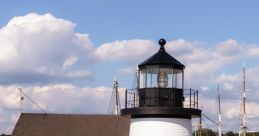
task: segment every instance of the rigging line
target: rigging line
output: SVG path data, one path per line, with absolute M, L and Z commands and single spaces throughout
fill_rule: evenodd
M 137 81 L 138 83 L 138 74 L 136 70 L 135 75 L 133 81 L 132 88 L 130 89 L 134 91 L 136 88 L 137 88 L 135 84 L 136 83 L 138 85 Z
M 218 125 L 218 123 L 209 117 L 204 114 L 201 115 L 205 117 L 215 124 Z
M 209 126 L 207 122 L 202 118 L 203 122 L 205 123 L 206 127 L 212 130 Z
M 109 115 L 111 111 L 112 112 L 111 109 L 112 100 L 113 100 L 114 91 L 113 89 L 110 99 L 110 101 L 108 109 L 108 113 Z M 112 114 L 112 113 L 111 113 L 111 114 Z
M 206 127 L 210 129 L 211 130 L 212 130 L 204 119 L 202 117 L 202 121 L 205 123 Z M 209 136 L 210 136 L 210 135 L 206 129 L 206 134 Z
M 133 80 L 132 89 L 136 88 L 135 87 L 135 83 L 137 75 L 137 74 L 136 72 Z
M 47 112 L 42 108 L 34 101 L 25 93 L 23 92 L 21 93 L 27 98 L 36 106 L 44 113 L 47 114 Z
M 130 89 L 132 93 L 133 92 L 134 92 L 136 88 L 134 87 L 135 85 L 135 83 L 137 79 L 137 73 L 136 71 L 133 81 L 132 88 Z M 129 100 L 131 100 L 131 96 L 133 95 L 129 95 Z

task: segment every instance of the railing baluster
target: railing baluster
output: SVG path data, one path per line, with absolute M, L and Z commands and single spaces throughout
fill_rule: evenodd
M 191 100 L 192 94 L 191 96 L 192 91 L 191 93 L 191 87 L 190 90 L 190 109 L 191 107 Z
M 135 97 L 135 91 L 134 94 L 134 103 L 133 104 L 135 109 L 135 100 L 136 102 Z
M 198 105 L 199 103 L 198 104 L 199 98 L 199 92 L 198 94 L 199 91 L 197 89 L 197 108 L 198 110 Z
M 127 108 L 127 90 L 126 88 L 125 95 L 125 108 Z
M 197 91 L 193 90 L 194 99 L 193 100 L 193 108 L 197 107 L 195 106 L 196 104 L 196 92 Z

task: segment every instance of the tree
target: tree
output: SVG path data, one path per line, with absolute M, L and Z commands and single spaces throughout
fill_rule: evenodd
M 237 136 L 238 134 L 231 131 L 227 132 L 226 131 L 225 136 Z
M 202 136 L 217 136 L 216 132 L 213 131 L 213 130 L 206 128 L 202 128 Z M 195 136 L 195 134 L 193 131 L 193 136 Z

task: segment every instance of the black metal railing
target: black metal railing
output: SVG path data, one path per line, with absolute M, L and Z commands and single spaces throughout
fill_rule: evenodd
M 185 99 L 184 104 L 184 108 L 191 108 L 198 109 L 198 103 L 199 105 L 198 100 L 198 96 L 199 98 L 198 94 L 198 90 L 194 90 L 190 88 L 191 89 L 184 89 L 184 97 Z
M 174 96 L 171 98 L 152 97 L 147 97 L 141 98 L 142 100 L 140 100 L 139 96 L 139 92 L 135 89 L 125 90 L 125 108 L 129 108 L 146 107 L 156 107 L 160 106 L 169 107 L 179 107 L 179 103 L 178 105 L 175 105 L 175 100 L 179 101 L 179 99 L 173 99 L 176 97 Z M 182 103 L 180 107 L 198 109 L 198 90 L 194 90 L 190 88 L 191 89 L 184 89 L 183 92 L 183 96 Z M 150 105 L 146 105 L 144 106 L 140 103 L 143 103 L 143 100 L 146 101 L 148 101 Z M 175 94 L 174 92 L 173 94 Z
M 129 108 L 138 107 L 138 99 L 137 90 L 136 89 L 132 89 L 128 90 L 126 88 L 125 95 L 125 108 Z

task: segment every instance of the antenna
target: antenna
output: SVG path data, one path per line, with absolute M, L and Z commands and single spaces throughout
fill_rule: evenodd
M 245 64 L 243 61 L 243 84 L 242 97 L 241 95 L 242 99 L 241 110 L 242 110 L 240 114 L 241 118 L 240 119 L 240 127 L 239 136 L 246 136 L 247 130 L 247 121 L 246 106 L 246 73 L 245 68 Z
M 27 95 L 23 92 L 22 91 L 23 96 L 25 96 L 30 102 L 31 100 L 31 103 L 35 105 L 35 106 L 39 108 L 39 111 L 40 109 L 43 113 L 47 114 L 47 112 L 42 108 L 34 101 Z
M 20 104 L 21 108 L 20 109 L 22 114 L 23 110 L 23 102 L 25 96 L 32 104 L 33 104 L 37 107 L 39 108 L 39 111 L 40 109 L 43 113 L 47 114 L 47 112 L 42 108 L 34 101 L 24 92 L 23 92 L 22 88 L 22 84 L 20 88 L 17 89 L 20 91 L 20 95 L 21 105 Z
M 23 96 L 22 83 L 18 89 L 20 93 L 20 113 L 23 113 L 23 103 L 24 97 Z
M 218 121 L 217 126 L 218 132 L 218 136 L 221 136 L 222 135 L 221 126 L 222 121 L 221 114 L 221 110 L 220 97 L 219 82 L 218 85 L 217 89 L 218 93 Z
M 39 111 L 40 109 L 43 113 L 47 114 L 48 113 L 44 110 L 42 109 L 44 108 L 42 108 L 34 101 L 24 92 L 23 93 L 22 85 L 21 83 L 21 85 L 18 89 L 20 93 L 20 112 L 23 113 L 23 101 L 25 96 L 32 104 L 33 104 L 37 107 L 39 108 Z

